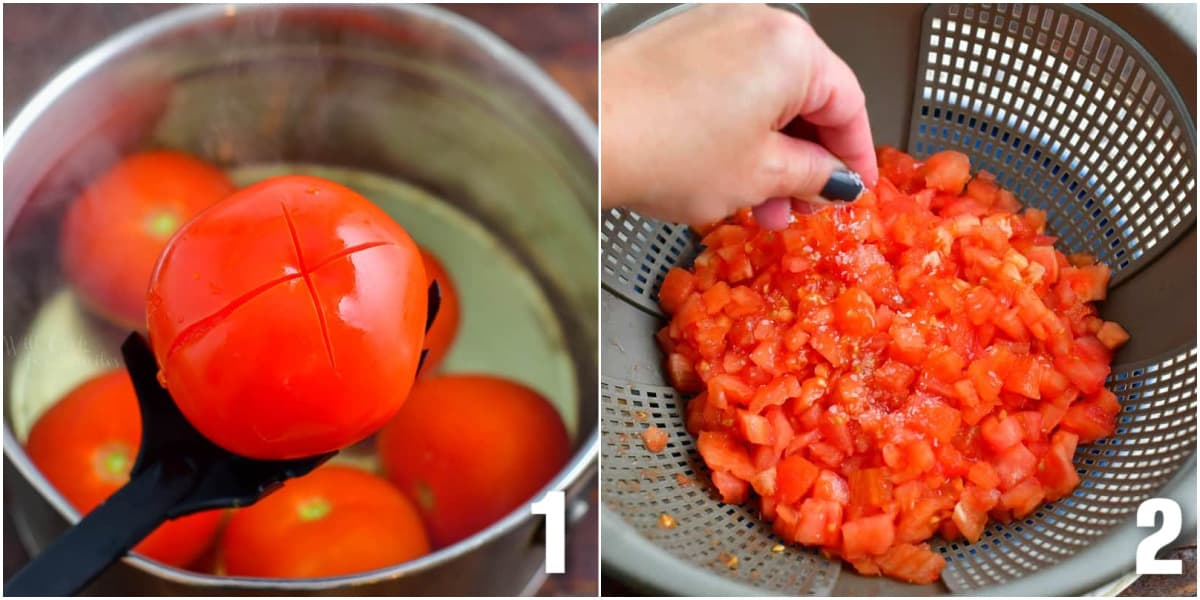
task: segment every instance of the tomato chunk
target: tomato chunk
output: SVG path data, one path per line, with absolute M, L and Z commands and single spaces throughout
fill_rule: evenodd
M 844 556 L 851 559 L 861 557 L 879 555 L 885 553 L 893 543 L 895 536 L 895 527 L 892 517 L 886 514 L 881 514 L 847 521 L 842 525 L 843 545 Z
M 696 277 L 687 270 L 677 267 L 671 269 L 666 275 L 658 293 L 660 305 L 670 314 L 677 312 L 684 302 L 696 289 Z
M 668 440 L 668 434 L 665 430 L 653 425 L 649 425 L 641 434 L 646 449 L 653 453 L 659 453 L 665 450 Z

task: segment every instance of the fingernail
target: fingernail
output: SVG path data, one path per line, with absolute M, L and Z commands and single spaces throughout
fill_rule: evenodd
M 864 189 L 861 177 L 855 172 L 845 169 L 836 169 L 821 191 L 821 195 L 824 199 L 849 202 L 855 200 L 860 196 Z

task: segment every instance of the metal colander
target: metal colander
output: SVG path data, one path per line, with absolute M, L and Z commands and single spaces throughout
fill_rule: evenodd
M 949 148 L 969 154 L 973 168 L 990 171 L 1026 205 L 1045 209 L 1061 249 L 1093 253 L 1112 268 L 1111 290 L 1101 314 L 1124 324 L 1134 339 L 1117 354 L 1108 384 L 1122 404 L 1115 436 L 1079 448 L 1075 460 L 1082 484 L 1069 496 L 1008 525 L 992 523 L 976 544 L 930 541 L 947 561 L 941 584 L 918 586 L 859 575 L 814 551 L 783 544 L 751 507 L 725 505 L 717 499 L 683 418 L 686 399 L 668 385 L 653 335 L 664 323 L 656 292 L 670 266 L 690 262 L 699 242 L 686 226 L 663 223 L 618 209 L 604 215 L 602 227 L 602 430 L 605 566 L 638 583 L 665 592 L 720 594 L 782 593 L 790 595 L 988 593 L 1081 594 L 1132 569 L 1135 545 L 1149 532 L 1131 524 L 1141 500 L 1162 495 L 1179 500 L 1185 512 L 1185 531 L 1194 531 L 1196 503 L 1195 180 L 1196 147 L 1193 120 L 1175 85 L 1145 49 L 1110 20 L 1082 6 L 938 5 L 927 8 L 811 6 L 806 16 L 857 72 L 866 90 L 872 117 L 907 116 L 907 132 L 874 122 L 877 142 L 898 144 L 919 158 Z M 872 37 L 865 50 L 842 49 L 824 27 L 843 28 L 848 22 Z M 604 16 L 610 36 L 646 22 L 646 17 L 617 6 Z M 638 435 L 651 423 L 670 432 L 664 453 L 648 453 Z M 677 520 L 673 529 L 659 526 L 662 513 Z M 911 94 L 912 102 L 904 115 L 895 107 Z

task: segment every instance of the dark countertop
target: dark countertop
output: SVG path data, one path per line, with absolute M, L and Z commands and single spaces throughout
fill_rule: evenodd
M 170 5 L 121 4 L 116 5 L 61 4 L 29 5 L 3 5 L 4 17 L 4 67 L 3 74 L 4 124 L 8 124 L 28 99 L 60 69 L 89 48 L 125 27 L 174 7 Z M 595 4 L 553 5 L 480 5 L 458 4 L 446 8 L 477 21 L 532 58 L 557 81 L 595 118 L 598 94 L 598 8 Z M 590 495 L 591 510 L 580 523 L 569 531 L 567 545 L 567 573 L 550 577 L 540 591 L 541 595 L 596 595 L 598 591 L 598 530 L 597 497 L 594 488 Z M 27 561 L 26 553 L 14 536 L 9 516 L 4 514 L 4 579 Z

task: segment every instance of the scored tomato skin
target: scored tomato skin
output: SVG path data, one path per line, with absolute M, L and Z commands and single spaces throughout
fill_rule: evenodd
M 429 553 L 430 545 L 418 512 L 412 501 L 383 479 L 358 468 L 339 465 L 325 465 L 304 476 L 285 482 L 284 486 L 251 506 L 235 510 L 223 534 L 220 547 L 220 559 L 228 575 L 291 579 L 341 576 L 384 568 L 412 560 Z
M 127 373 L 120 368 L 97 375 L 82 383 L 44 413 L 31 430 L 25 447 L 29 457 L 51 484 L 82 514 L 90 512 L 127 482 L 141 442 L 141 416 L 133 386 Z M 170 566 L 188 567 L 210 546 L 221 520 L 222 510 L 210 510 L 166 521 L 135 547 L 134 551 Z
M 656 336 L 666 356 L 669 379 L 683 393 L 700 393 L 687 402 L 686 425 L 724 503 L 756 502 L 778 536 L 787 541 L 820 546 L 822 552 L 848 560 L 862 574 L 882 574 L 917 584 L 935 582 L 946 562 L 923 541 L 934 535 L 978 541 L 990 518 L 1007 523 L 1070 493 L 1081 482 L 1072 462 L 1076 445 L 1112 434 L 1121 404 L 1104 386 L 1114 351 L 1128 340 L 1127 331 L 1100 318 L 1092 301 L 1104 298 L 1110 273 L 1091 256 L 1066 256 L 1054 248 L 1044 211 L 1026 208 L 984 171 L 972 176 L 967 156 L 946 151 L 921 162 L 892 148 L 878 151 L 882 180 L 853 204 L 795 216 L 784 231 L 763 231 L 746 209 L 708 228 L 693 266 L 674 269 L 661 304 L 669 319 Z
M 567 430 L 557 410 L 539 393 L 517 382 L 490 375 L 455 374 L 422 378 L 394 419 L 381 431 L 376 444 L 386 477 L 412 498 L 421 512 L 434 546 L 440 548 L 467 538 L 533 499 L 534 494 L 549 482 L 568 461 L 571 450 Z
M 431 283 L 435 281 L 439 284 L 440 300 L 439 309 L 431 327 L 425 336 L 425 347 L 429 352 L 421 371 L 422 375 L 435 373 L 452 346 L 458 332 L 461 316 L 461 304 L 457 287 L 442 263 L 427 249 L 421 248 L 421 254 L 425 271 Z
M 196 158 L 178 151 L 156 150 L 129 155 L 97 178 L 68 207 L 61 229 L 62 270 L 85 304 L 101 316 L 126 329 L 143 330 L 146 326 L 146 293 L 155 264 L 172 234 L 189 219 L 233 193 L 236 187 L 220 170 Z
M 149 338 L 161 368 L 160 378 L 190 422 L 209 439 L 234 453 L 259 459 L 288 459 L 334 451 L 364 438 L 380 428 L 398 410 L 412 384 L 424 338 L 428 281 L 417 246 L 403 229 L 367 199 L 341 185 L 314 177 L 288 176 L 269 179 L 242 190 L 190 221 L 172 238 L 155 271 L 148 297 Z

